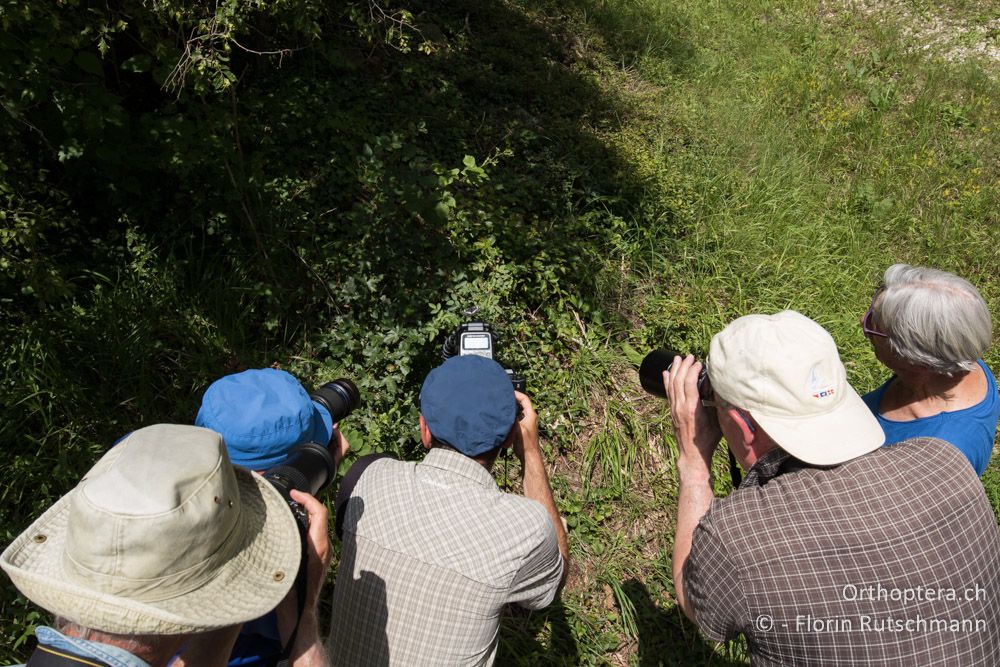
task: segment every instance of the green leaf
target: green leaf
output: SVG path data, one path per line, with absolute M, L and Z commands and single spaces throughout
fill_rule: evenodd
M 438 217 L 440 221 L 445 221 L 448 219 L 451 209 L 451 207 L 444 201 L 439 201 L 434 208 L 435 213 Z
M 151 69 L 153 61 L 152 57 L 146 54 L 141 54 L 132 57 L 124 61 L 121 65 L 121 69 L 136 73 L 141 73 L 149 71 Z
M 83 51 L 76 54 L 75 64 L 82 70 L 90 74 L 99 75 L 103 75 L 103 67 L 100 59 L 93 53 Z

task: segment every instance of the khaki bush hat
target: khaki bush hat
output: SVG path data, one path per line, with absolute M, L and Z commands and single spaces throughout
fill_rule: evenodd
M 134 431 L 105 454 L 72 491 L 62 497 L 2 552 L 0 564 L 19 590 L 29 599 L 51 612 L 85 627 L 118 634 L 186 634 L 219 628 L 258 618 L 278 605 L 293 584 L 302 554 L 297 523 L 280 494 L 264 478 L 230 464 L 221 435 L 200 427 L 160 424 Z
M 796 458 L 813 465 L 836 465 L 877 449 L 884 443 L 884 434 L 877 420 L 848 381 L 833 338 L 819 324 L 797 312 L 786 310 L 773 315 L 749 315 L 735 320 L 712 339 L 707 365 L 712 388 L 722 399 L 749 412 L 776 444 Z

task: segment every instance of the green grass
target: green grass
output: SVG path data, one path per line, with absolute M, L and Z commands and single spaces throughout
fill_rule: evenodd
M 628 323 L 594 348 L 579 350 L 579 382 L 589 388 L 590 414 L 559 485 L 560 506 L 571 522 L 571 539 L 578 572 L 565 596 L 570 614 L 589 619 L 588 632 L 578 632 L 579 662 L 622 664 L 722 664 L 746 659 L 742 643 L 708 649 L 674 606 L 669 570 L 676 483 L 671 466 L 673 445 L 664 406 L 638 391 L 631 367 L 637 351 L 662 344 L 703 353 L 714 333 L 740 314 L 794 308 L 821 322 L 837 340 L 852 382 L 861 392 L 875 388 L 886 376 L 856 324 L 886 266 L 898 261 L 939 266 L 967 277 L 979 286 L 994 312 L 1000 312 L 995 269 L 1000 238 L 997 154 L 997 63 L 951 62 L 909 49 L 903 26 L 842 11 L 820 16 L 812 3 L 608 3 L 595 7 L 588 25 L 608 41 L 590 40 L 606 50 L 595 56 L 606 84 L 632 90 L 632 116 L 646 140 L 635 157 L 654 177 L 649 206 L 681 196 L 686 205 L 673 207 L 673 224 L 664 228 L 654 209 L 631 221 L 606 265 L 605 305 Z M 997 456 L 983 481 L 994 508 L 1000 507 Z M 717 494 L 727 493 L 725 461 L 716 458 Z M 624 57 L 608 45 L 614 41 L 637 49 Z M 629 144 L 632 132 L 610 136 L 610 140 Z M 1000 355 L 992 350 L 987 360 L 996 368 Z M 927 9 L 947 16 L 949 6 Z M 967 3 L 955 11 L 967 16 Z
M 164 419 L 189 421 L 206 382 L 232 368 L 278 362 L 309 382 L 349 375 L 362 384 L 367 404 L 351 418 L 350 435 L 358 452 L 381 449 L 412 456 L 416 390 L 436 355 L 438 334 L 456 323 L 458 309 L 475 302 L 504 327 L 507 363 L 526 373 L 540 414 L 556 499 L 568 525 L 574 568 L 560 604 L 539 613 L 510 612 L 503 621 L 498 664 L 664 665 L 747 664 L 743 641 L 712 647 L 675 605 L 669 564 L 678 490 L 667 404 L 642 393 L 633 368 L 646 350 L 663 345 L 704 354 L 712 335 L 741 314 L 796 308 L 823 324 L 835 337 L 855 388 L 870 391 L 886 377 L 857 324 L 885 267 L 896 261 L 933 265 L 966 276 L 980 288 L 993 313 L 1000 313 L 1000 114 L 997 63 L 951 58 L 947 45 L 925 51 L 914 47 L 914 22 L 946 16 L 976 27 L 990 15 L 987 2 L 897 2 L 908 10 L 866 15 L 835 2 L 703 2 L 692 0 L 551 0 L 415 9 L 419 18 L 447 34 L 429 55 L 338 44 L 320 61 L 290 62 L 262 87 L 244 90 L 244 136 L 262 136 L 252 168 L 262 171 L 256 226 L 226 226 L 223 203 L 191 186 L 190 217 L 164 218 L 163 226 L 205 225 L 175 239 L 135 223 L 108 265 L 61 311 L 41 308 L 5 331 L 3 443 L 8 450 L 2 515 L 8 540 L 74 482 L 105 444 L 129 427 Z M 2 593 L 0 662 L 25 658 L 16 643 L 42 616 L 7 587 Z M 993 508 L 1000 508 L 1000 456 L 982 478 Z M 720 453 L 715 461 L 717 495 L 729 492 L 727 463 Z M 489 177 L 451 173 L 471 154 Z M 291 118 L 274 111 L 273 98 L 290 100 Z M 266 257 L 249 251 L 260 232 Z M 1000 352 L 992 349 L 986 360 L 1000 370 Z M 434 219 L 442 201 L 452 212 Z

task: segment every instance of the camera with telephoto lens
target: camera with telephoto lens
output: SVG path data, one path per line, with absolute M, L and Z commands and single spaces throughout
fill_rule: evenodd
M 643 359 L 638 370 L 640 383 L 644 390 L 651 394 L 661 398 L 667 398 L 662 375 L 663 371 L 670 371 L 675 357 L 685 357 L 680 352 L 670 349 L 659 348 L 651 351 Z M 699 398 L 703 401 L 714 399 L 714 393 L 707 372 L 707 367 L 703 365 L 697 377 L 697 383 Z M 734 489 L 739 487 L 742 479 L 742 473 L 738 463 L 732 451 L 727 447 L 731 480 Z
M 473 321 L 467 321 L 460 324 L 455 331 L 447 337 L 442 347 L 442 358 L 446 360 L 452 357 L 470 355 L 481 356 L 495 361 L 495 352 L 498 346 L 499 338 L 498 334 L 486 323 Z M 515 390 L 526 393 L 526 379 L 522 376 L 509 368 L 504 368 Z M 472 318 L 480 311 L 476 306 L 462 311 L 463 316 L 468 319 Z
M 311 441 L 297 445 L 290 450 L 285 461 L 265 471 L 263 475 L 284 497 L 303 530 L 308 529 L 308 514 L 302 506 L 291 498 L 290 493 L 292 489 L 308 493 L 315 496 L 335 478 L 336 465 L 328 443 L 324 444 Z M 328 411 L 334 424 L 338 423 L 349 415 L 360 403 L 360 393 L 355 384 L 349 380 L 341 378 L 324 384 L 309 397 Z
M 673 349 L 657 348 L 648 353 L 642 361 L 638 371 L 641 385 L 645 391 L 661 398 L 667 398 L 662 375 L 663 371 L 669 371 L 676 356 L 682 357 L 686 356 Z M 699 396 L 702 400 L 711 400 L 713 394 L 708 377 L 706 368 L 703 364 L 698 376 L 697 381 Z

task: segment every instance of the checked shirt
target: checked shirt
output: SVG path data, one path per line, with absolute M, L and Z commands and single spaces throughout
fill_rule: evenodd
M 491 665 L 495 656 L 501 610 L 507 602 L 538 610 L 550 604 L 556 594 L 563 567 L 554 528 L 541 503 L 500 491 L 490 473 L 479 463 L 457 452 L 434 447 L 419 464 L 383 458 L 371 463 L 359 478 L 345 505 L 338 512 L 338 525 L 342 520 L 343 548 L 335 587 L 329 648 L 334 665 Z
M 880 449 L 835 467 L 811 467 L 776 449 L 761 458 L 738 489 L 726 499 L 716 499 L 696 529 L 684 574 L 685 588 L 700 630 L 711 640 L 721 641 L 745 634 L 753 665 L 997 665 L 1000 658 L 1000 545 L 996 518 L 975 473 L 959 450 L 935 438 L 918 438 Z

